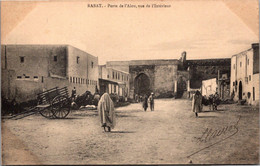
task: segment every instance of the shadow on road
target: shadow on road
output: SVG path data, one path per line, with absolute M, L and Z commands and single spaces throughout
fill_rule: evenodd
M 136 133 L 133 131 L 112 131 L 109 133 Z
M 120 114 L 122 115 L 118 114 L 117 113 L 116 117 L 138 117 L 136 116 L 132 115 Z
M 200 116 L 197 118 L 216 118 L 216 116 Z
M 226 111 L 222 109 L 218 110 L 216 110 L 212 111 L 214 110 L 202 111 L 205 112 L 217 112 Z
M 73 117 L 67 117 L 63 119 L 58 119 L 59 120 L 68 120 L 77 119 L 81 119 L 83 118 Z M 57 119 L 53 119 L 56 120 L 57 120 Z

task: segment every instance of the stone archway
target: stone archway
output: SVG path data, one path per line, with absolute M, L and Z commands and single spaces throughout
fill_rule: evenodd
M 240 80 L 239 85 L 239 100 L 242 100 L 243 93 L 242 82 Z
M 187 87 L 186 82 L 183 78 L 184 77 L 179 77 L 177 83 L 177 98 L 181 98 L 186 90 L 187 90 L 186 85 Z
M 150 94 L 151 90 L 151 82 L 149 78 L 146 74 L 142 73 L 138 75 L 137 75 L 134 80 L 134 93 L 139 95 L 143 95 L 142 96 L 146 94 L 146 95 Z

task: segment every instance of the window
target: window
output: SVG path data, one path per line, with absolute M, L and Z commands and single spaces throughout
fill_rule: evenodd
M 113 73 L 113 80 L 114 78 L 114 71 Z
M 120 72 L 118 75 L 118 79 L 120 80 Z
M 42 75 L 42 84 L 44 81 L 44 79 Z
M 240 62 L 240 67 L 242 67 L 242 62 Z
M 77 56 L 77 64 L 79 64 L 79 58 L 81 57 Z
M 109 75 L 107 75 L 107 78 L 109 78 Z
M 38 76 L 34 76 L 33 79 L 34 77 L 34 81 L 38 81 Z
M 23 63 L 24 63 L 24 57 L 21 56 L 20 58 L 20 62 Z
M 72 82 L 72 77 L 70 77 L 70 82 Z
M 93 68 L 94 67 L 94 63 L 92 61 L 91 63 L 91 67 Z
M 235 68 L 235 63 L 233 66 L 234 70 Z
M 30 76 L 25 76 L 25 78 L 30 78 Z
M 23 77 L 21 76 L 17 76 L 17 79 L 21 79 Z
M 75 77 L 73 77 L 73 83 L 75 83 Z
M 54 56 L 54 60 L 56 63 L 57 59 L 57 56 Z
M 251 75 L 249 75 L 249 81 L 251 81 Z
M 249 58 L 248 60 L 248 66 L 249 64 Z

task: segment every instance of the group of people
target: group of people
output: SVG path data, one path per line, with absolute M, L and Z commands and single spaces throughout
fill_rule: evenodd
M 146 95 L 144 96 L 143 103 L 143 107 L 144 111 L 146 111 L 148 107 L 148 102 L 150 105 L 150 110 L 153 111 L 154 111 L 154 93 L 152 92 L 149 97 Z
M 115 127 L 116 121 L 115 113 L 114 104 L 108 93 L 104 93 L 100 99 L 98 103 L 98 112 L 101 123 L 101 127 L 103 127 L 105 132 L 111 132 L 111 128 L 112 129 Z M 192 98 L 192 110 L 195 114 L 196 117 L 198 117 L 198 112 L 199 114 L 202 110 L 202 100 L 203 98 L 200 92 L 198 91 L 196 91 Z M 151 111 L 154 111 L 154 93 L 151 93 L 149 97 L 148 98 L 146 94 L 144 97 L 143 102 L 143 107 L 144 111 L 146 111 L 148 107 L 148 103 L 150 103 L 150 107 Z
M 192 110 L 195 114 L 196 117 L 198 117 L 198 113 L 201 112 L 202 112 L 203 105 L 209 105 L 210 111 L 212 108 L 213 112 L 215 110 L 217 110 L 217 106 L 220 104 L 220 100 L 217 91 L 214 95 L 210 95 L 208 98 L 204 96 L 202 96 L 202 94 L 197 90 L 193 96 L 192 99 Z
M 111 128 L 112 129 L 115 127 L 116 121 L 114 108 L 114 104 L 108 93 L 104 93 L 100 99 L 98 103 L 98 111 L 99 117 L 101 121 L 101 127 L 103 127 L 105 132 L 111 132 Z M 143 107 L 145 112 L 146 111 L 148 107 L 148 102 L 150 103 L 150 107 L 151 111 L 154 111 L 154 93 L 150 93 L 152 94 L 148 97 L 145 95 L 143 102 Z

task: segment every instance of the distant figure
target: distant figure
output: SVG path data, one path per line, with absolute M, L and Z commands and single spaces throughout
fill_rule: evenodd
M 145 95 L 143 101 L 143 105 L 144 111 L 146 111 L 148 107 L 148 99 L 147 95 Z
M 100 99 L 100 97 L 99 93 L 95 93 L 94 96 L 94 100 L 93 98 L 94 102 L 93 102 L 95 106 L 97 106 Z
M 195 114 L 196 117 L 198 117 L 198 113 L 202 111 L 202 97 L 201 93 L 197 90 L 195 94 L 193 95 L 192 102 L 192 110 Z
M 108 132 L 110 132 L 112 127 L 112 130 L 115 126 L 116 119 L 114 109 L 114 104 L 110 97 L 108 93 L 104 93 L 98 103 L 98 110 L 99 116 L 101 120 L 101 127 L 103 127 L 105 132 L 106 132 L 106 127 L 108 128 Z
M 212 107 L 213 105 L 213 110 L 217 110 L 217 106 L 220 104 L 220 101 L 218 93 L 216 92 L 214 96 L 213 97 L 213 102 Z
M 140 94 L 139 98 L 139 102 L 142 102 L 143 98 Z
M 76 94 L 76 90 L 75 86 L 72 90 L 71 96 L 71 100 L 74 101 L 75 101 Z
M 153 111 L 154 111 L 154 93 L 152 92 L 148 99 L 148 100 L 150 104 L 150 110 Z
M 137 93 L 135 96 L 135 101 L 138 102 L 140 101 L 138 100 L 139 98 Z

